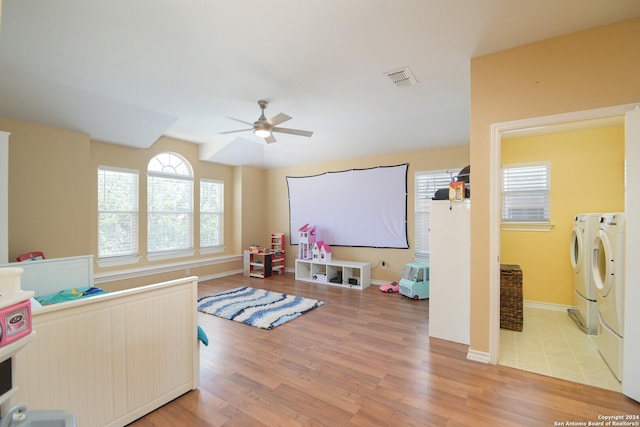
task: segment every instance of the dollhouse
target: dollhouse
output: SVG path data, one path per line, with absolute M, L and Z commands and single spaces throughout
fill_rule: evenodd
M 332 260 L 332 251 L 330 246 L 322 241 L 316 241 L 312 248 L 312 259 L 317 262 L 328 262 Z
M 298 239 L 298 259 L 312 259 L 312 246 L 316 241 L 316 227 L 306 224 L 298 229 L 299 234 Z

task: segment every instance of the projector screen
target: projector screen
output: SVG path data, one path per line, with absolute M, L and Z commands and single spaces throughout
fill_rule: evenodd
M 287 177 L 290 215 L 290 244 L 298 244 L 298 229 L 306 224 L 315 225 L 317 238 L 331 245 L 385 248 L 408 248 L 407 231 L 407 178 L 408 164 L 323 173 L 319 175 L 304 177 Z

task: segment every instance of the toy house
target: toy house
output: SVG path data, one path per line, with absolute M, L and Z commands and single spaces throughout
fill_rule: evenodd
M 320 249 L 320 259 L 325 262 L 328 262 L 332 261 L 332 252 L 331 248 L 328 244 L 324 243 L 323 244 Z
M 312 260 L 320 262 L 328 262 L 332 260 L 332 251 L 330 246 L 322 241 L 318 241 L 313 244 L 312 250 Z
M 298 259 L 312 259 L 312 246 L 316 241 L 316 227 L 306 224 L 298 229 L 299 234 L 298 243 Z

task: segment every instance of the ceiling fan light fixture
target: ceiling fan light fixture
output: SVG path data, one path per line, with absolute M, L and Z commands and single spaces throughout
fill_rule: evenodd
M 267 129 L 259 128 L 254 130 L 254 134 L 259 137 L 266 138 L 270 136 L 271 136 L 271 131 Z

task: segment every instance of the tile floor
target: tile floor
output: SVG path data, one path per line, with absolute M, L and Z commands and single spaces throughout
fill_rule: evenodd
M 565 311 L 529 307 L 524 306 L 523 331 L 519 332 L 504 329 L 500 329 L 500 364 L 563 379 L 621 392 L 621 383 L 617 381 L 597 350 L 597 346 L 592 336 L 583 333 Z

